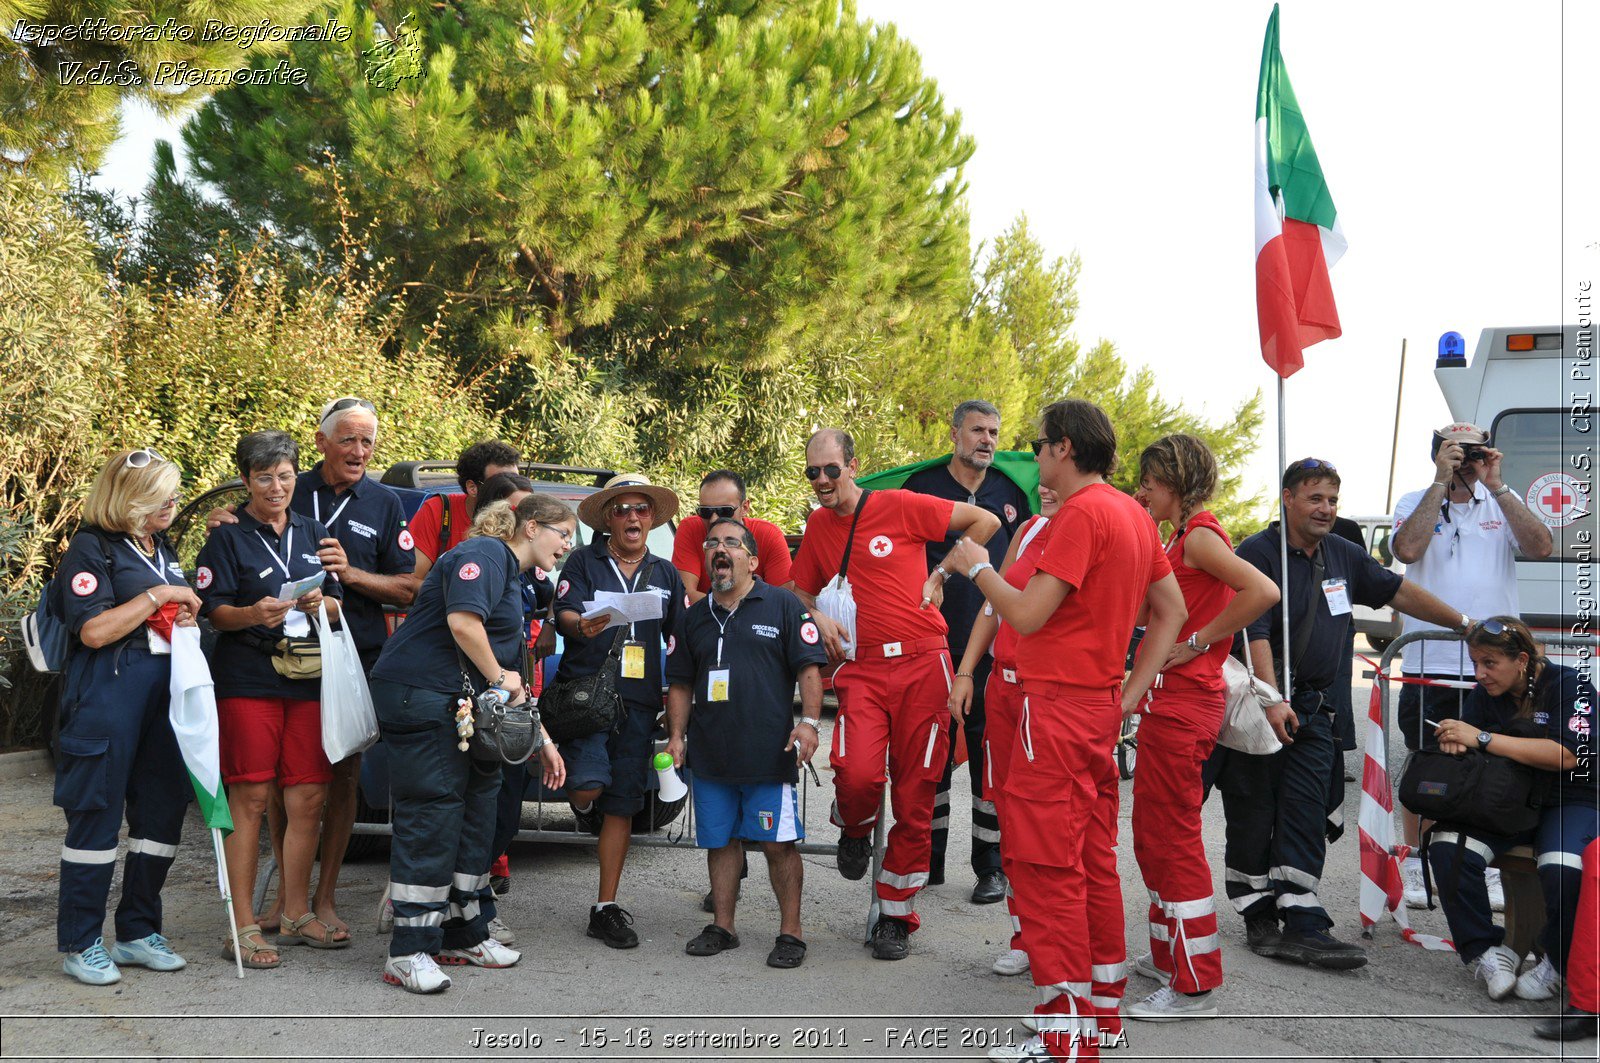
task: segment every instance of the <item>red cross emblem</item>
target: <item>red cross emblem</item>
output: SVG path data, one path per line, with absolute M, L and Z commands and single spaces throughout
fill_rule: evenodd
M 94 574 L 87 572 L 81 572 L 73 578 L 70 585 L 75 595 L 82 597 L 92 594 L 98 588 L 98 580 Z
M 1558 484 L 1552 486 L 1539 500 L 1553 512 L 1560 512 L 1574 499 Z

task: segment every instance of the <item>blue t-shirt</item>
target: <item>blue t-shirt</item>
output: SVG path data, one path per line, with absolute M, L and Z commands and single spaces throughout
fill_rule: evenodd
M 291 503 L 292 510 L 323 524 L 341 544 L 352 567 L 382 576 L 413 572 L 415 565 L 414 554 L 400 499 L 389 487 L 365 477 L 337 495 L 323 476 L 321 462 L 299 475 Z M 343 597 L 343 618 L 359 651 L 372 654 L 382 646 L 387 635 L 383 604 L 353 589 Z
M 195 586 L 202 600 L 202 616 L 208 616 L 219 606 L 251 607 L 265 597 L 276 597 L 284 583 L 324 572 L 317 550 L 320 539 L 330 534 L 320 523 L 290 510 L 282 537 L 241 507 L 237 513 L 238 523 L 220 525 L 212 533 L 198 555 Z M 282 623 L 273 629 L 258 624 L 236 632 L 220 632 L 210 663 L 217 697 L 259 697 L 312 701 L 320 699 L 321 678 L 289 680 L 276 673 L 271 664 L 272 652 L 263 644 L 274 643 L 285 636 Z M 342 599 L 342 589 L 336 581 L 325 580 L 320 589 L 326 597 Z M 315 635 L 317 618 L 308 616 L 311 636 Z
M 1543 735 L 1571 750 L 1579 760 L 1574 769 L 1557 773 L 1557 782 L 1545 806 L 1574 804 L 1595 807 L 1600 798 L 1593 757 L 1593 715 L 1596 698 L 1595 688 L 1570 667 L 1548 664 L 1543 670 L 1535 687 L 1531 720 Z M 1507 726 L 1516 716 L 1517 706 L 1509 691 L 1497 697 L 1490 697 L 1480 684 L 1467 694 L 1460 719 L 1482 730 L 1497 731 Z
M 93 650 L 83 645 L 79 637 L 84 624 L 101 613 L 142 595 L 147 589 L 162 584 L 185 585 L 185 578 L 175 554 L 160 535 L 156 537 L 156 558 L 142 554 L 127 536 L 109 532 L 84 531 L 75 534 L 55 576 L 58 586 L 53 587 L 71 637 L 62 690 L 63 718 L 85 693 L 84 687 L 96 654 L 117 651 L 126 643 L 137 647 L 149 645 L 145 624 L 116 642 Z
M 406 618 L 385 645 L 371 677 L 443 693 L 461 691 L 461 668 L 464 661 L 475 692 L 486 690 L 494 677 L 485 677 L 465 655 L 460 653 L 448 625 L 448 615 L 462 611 L 482 618 L 495 659 L 508 673 L 521 671 L 525 641 L 523 598 L 517 557 L 502 539 L 487 535 L 470 538 L 444 553 L 428 574 Z
M 669 561 L 648 553 L 625 585 L 609 553 L 604 537 L 568 555 L 557 589 L 556 610 L 583 613 L 583 603 L 593 599 L 596 591 L 653 592 L 663 597 L 663 617 L 633 625 L 631 637 L 644 645 L 645 678 L 641 679 L 619 679 L 618 689 L 627 703 L 659 713 L 663 683 L 660 646 L 676 632 L 686 593 L 679 575 Z M 592 640 L 576 635 L 566 638 L 557 681 L 595 674 L 607 657 L 618 630 L 608 629 Z

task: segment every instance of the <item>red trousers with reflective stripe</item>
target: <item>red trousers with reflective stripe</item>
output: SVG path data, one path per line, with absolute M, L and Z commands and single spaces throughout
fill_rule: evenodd
M 1034 983 L 1044 991 L 1054 987 L 1075 1000 L 1079 1015 L 1097 1015 L 1101 1031 L 1120 1032 L 1119 1006 L 1125 987 L 1124 913 L 1116 850 L 1118 780 L 1112 749 L 1122 723 L 1118 690 L 1047 696 L 1026 693 L 999 809 L 1002 829 L 1013 865 L 1012 885 Z M 1040 1014 L 1063 1014 L 1067 1003 L 1059 997 L 1035 1010 Z M 1093 1044 L 1078 1043 L 1078 1058 L 1093 1058 Z
M 913 897 L 927 882 L 931 847 L 931 826 L 935 790 L 949 756 L 948 699 L 953 671 L 946 649 L 896 658 L 849 661 L 840 667 L 833 678 L 838 707 L 830 758 L 835 774 L 836 795 L 831 820 L 848 837 L 869 835 L 876 821 L 887 773 L 894 819 L 876 889 L 881 915 L 904 919 L 914 931 L 920 923 L 913 909 Z
M 1600 1012 L 1600 839 L 1586 846 L 1582 856 L 1582 881 L 1575 924 L 1568 954 L 1566 976 L 1571 1007 L 1593 1012 Z
M 1201 830 L 1202 766 L 1214 747 L 1225 706 L 1222 694 L 1190 687 L 1179 689 L 1153 688 L 1137 733 L 1138 761 L 1134 778 L 1132 824 L 1135 854 L 1150 896 L 1149 925 L 1152 960 L 1159 969 L 1172 974 L 1172 989 L 1186 993 L 1207 992 L 1223 983 L 1212 875 L 1205 853 Z
M 983 797 L 996 805 L 997 813 L 1005 798 L 1004 784 L 1008 771 L 1022 703 L 1022 693 L 1020 685 L 1003 681 L 1002 667 L 1015 671 L 1014 664 L 997 660 L 992 669 L 985 691 L 985 785 Z M 1003 843 L 1000 852 L 1002 869 L 1008 884 L 1006 904 L 1013 930 L 1009 948 L 1023 949 L 1021 930 L 1012 894 L 1013 863 Z

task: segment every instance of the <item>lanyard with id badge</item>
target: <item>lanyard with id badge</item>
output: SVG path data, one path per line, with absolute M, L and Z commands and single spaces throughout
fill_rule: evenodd
M 645 646 L 635 638 L 635 624 L 629 623 L 628 637 L 623 645 L 620 672 L 621 679 L 645 680 Z M 636 591 L 645 570 L 643 563 L 634 573 L 632 582 L 624 578 L 614 558 L 608 557 L 608 561 L 624 592 L 630 594 Z
M 171 585 L 161 564 L 162 552 L 158 542 L 156 546 L 154 562 L 145 555 L 132 540 L 124 538 L 124 542 L 139 560 L 154 573 L 163 585 Z M 149 652 L 155 655 L 170 655 L 172 651 L 170 640 L 158 632 L 155 627 L 147 623 L 146 630 Z M 175 606 L 173 608 L 159 607 L 153 616 L 165 621 L 166 627 L 169 632 L 177 610 Z M 171 616 L 163 616 L 164 609 Z
M 707 684 L 707 702 L 727 702 L 730 698 L 730 669 L 723 666 L 723 649 L 727 623 L 731 621 L 743 599 L 726 612 L 726 618 L 718 618 L 718 608 L 714 601 L 710 612 L 713 620 L 718 624 L 719 630 L 716 653 L 716 666 L 708 671 Z
M 1343 578 L 1330 578 L 1322 581 L 1321 589 L 1327 601 L 1330 614 L 1334 616 L 1347 615 L 1352 612 L 1352 605 L 1349 595 L 1347 581 Z

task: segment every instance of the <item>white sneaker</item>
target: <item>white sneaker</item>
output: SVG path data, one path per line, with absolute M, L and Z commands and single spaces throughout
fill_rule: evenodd
M 1485 880 L 1491 909 L 1495 912 L 1505 912 L 1505 899 L 1501 879 L 1500 868 L 1488 867 L 1485 871 Z
M 1473 972 L 1475 978 L 1482 978 L 1487 984 L 1488 994 L 1491 1000 L 1500 1001 L 1505 999 L 1517 988 L 1518 980 L 1516 973 L 1519 961 L 1515 951 L 1503 945 L 1488 948 L 1477 960 Z
M 487 925 L 487 929 L 491 938 L 500 944 L 509 946 L 515 944 L 515 932 L 504 923 L 497 915 Z
M 495 969 L 507 968 L 516 964 L 520 959 L 520 953 L 501 944 L 491 937 L 468 949 L 443 949 L 434 957 L 439 964 L 456 966 L 470 964 L 484 968 Z
M 1518 998 L 1533 1001 L 1550 999 L 1558 994 L 1563 984 L 1563 979 L 1550 962 L 1548 957 L 1543 957 L 1536 966 L 1516 979 L 1515 986 L 1515 993 Z
M 1401 862 L 1401 872 L 1405 902 L 1409 908 L 1422 909 L 1427 908 L 1427 893 L 1424 882 L 1423 871 L 1420 860 L 1413 863 L 1409 860 Z
M 1210 991 L 1192 996 L 1177 992 L 1166 985 L 1145 998 L 1125 1007 L 1122 1012 L 1127 1018 L 1146 1021 L 1165 1022 L 1196 1018 L 1216 1018 L 1219 1013 Z
M 1041 1037 L 1035 1036 L 1017 1046 L 1001 1045 L 991 1048 L 988 1053 L 988 1059 L 1000 1063 L 1023 1061 L 1027 1063 L 1054 1063 L 1053 1058 L 1045 1046 Z
M 998 957 L 991 966 L 994 973 L 1005 976 L 1014 976 L 1026 973 L 1030 968 L 1030 960 L 1026 951 L 1019 949 L 1009 949 Z
M 420 952 L 407 956 L 391 956 L 387 959 L 383 973 L 383 979 L 386 983 L 400 986 L 410 992 L 422 994 L 437 993 L 451 986 L 451 979 L 441 971 L 430 955 Z
M 1133 966 L 1134 973 L 1165 985 L 1170 982 L 1171 976 L 1169 972 L 1162 971 L 1153 960 L 1153 955 L 1148 953 L 1140 956 L 1135 962 Z

